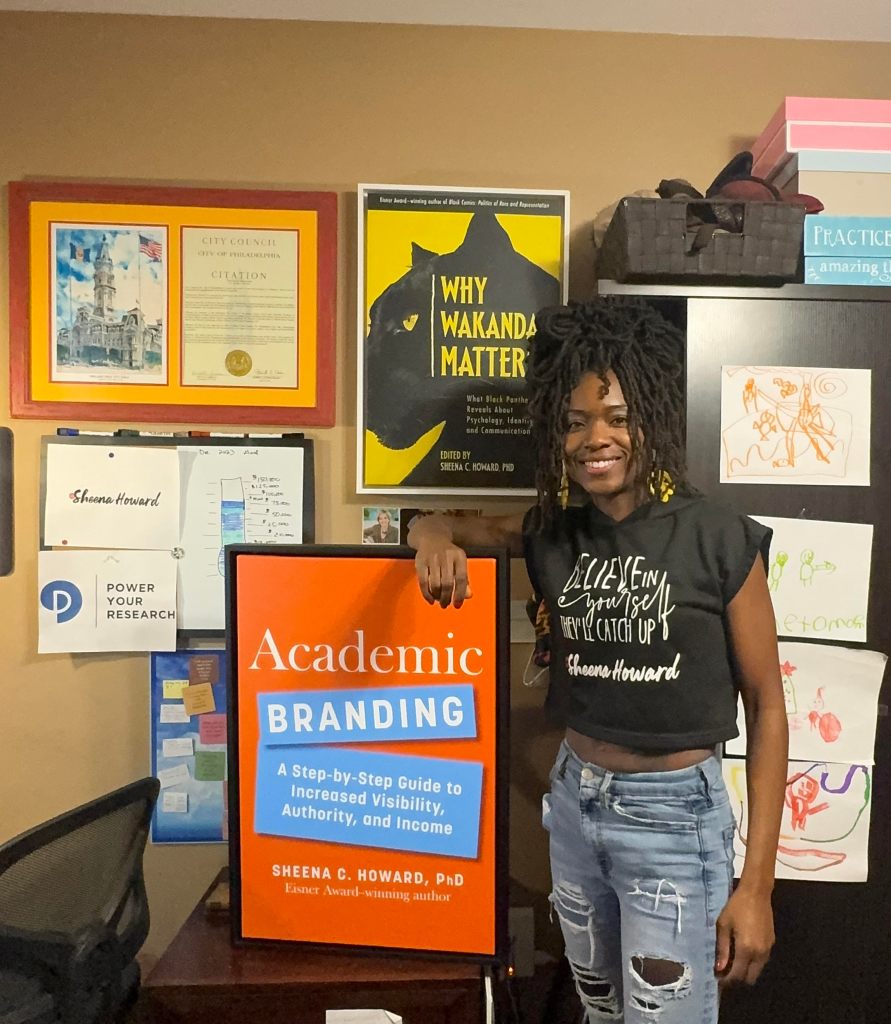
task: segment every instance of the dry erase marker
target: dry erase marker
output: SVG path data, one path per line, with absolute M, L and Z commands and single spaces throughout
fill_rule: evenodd
M 107 436 L 111 437 L 115 436 L 115 432 L 111 431 L 94 431 L 63 427 L 64 428 L 57 428 L 57 436 Z

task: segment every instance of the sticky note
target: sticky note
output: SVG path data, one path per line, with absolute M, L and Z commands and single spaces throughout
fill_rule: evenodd
M 204 745 L 226 744 L 227 740 L 227 719 L 225 714 L 208 714 L 199 718 L 199 741 Z
M 225 779 L 226 761 L 226 751 L 208 751 L 200 750 L 195 753 L 195 780 L 200 781 L 221 781 Z
M 189 722 L 189 717 L 182 703 L 175 704 L 160 704 L 160 722 L 166 724 L 180 724 Z
M 194 752 L 194 742 L 192 737 L 178 738 L 164 739 L 162 743 L 162 756 L 169 757 L 192 756 Z
M 158 770 L 157 775 L 162 789 L 189 781 L 190 776 L 187 764 L 181 764 L 174 767 Z
M 200 683 L 216 683 L 219 679 L 219 656 L 211 654 L 195 655 L 189 658 L 189 680 L 192 685 Z
M 188 794 L 184 792 L 177 792 L 165 791 L 162 795 L 162 803 L 161 808 L 163 812 L 172 813 L 188 813 Z
M 177 699 L 181 698 L 183 689 L 189 685 L 189 679 L 179 679 L 175 680 L 163 680 L 163 699 Z
M 199 715 L 215 711 L 216 707 L 212 687 L 208 682 L 184 687 L 182 696 L 186 713 L 190 715 Z

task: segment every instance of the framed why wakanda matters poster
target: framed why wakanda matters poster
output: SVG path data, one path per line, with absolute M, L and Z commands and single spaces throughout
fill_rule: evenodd
M 357 487 L 360 493 L 505 494 L 534 490 L 534 456 L 526 414 L 525 361 L 537 310 L 566 300 L 568 193 L 363 185 L 359 187 L 358 362 L 358 448 Z
M 508 611 L 507 554 L 499 549 L 469 551 L 469 572 L 475 597 L 458 609 L 427 605 L 420 594 L 410 552 L 357 546 L 241 547 L 227 548 L 230 783 L 230 863 L 233 937 L 238 942 L 279 941 L 444 954 L 493 962 L 505 955 L 507 902 Z
M 334 422 L 334 351 L 336 196 L 332 193 L 115 186 L 15 181 L 9 187 L 10 247 L 10 380 L 12 416 L 144 422 L 211 422 L 329 426 Z

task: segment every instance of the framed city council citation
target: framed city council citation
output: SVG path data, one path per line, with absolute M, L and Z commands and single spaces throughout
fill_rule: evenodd
M 331 193 L 114 186 L 15 181 L 9 185 L 10 251 L 10 380 L 12 416 L 144 422 L 204 422 L 331 426 L 334 421 L 334 359 L 336 196 Z
M 230 858 L 233 939 L 238 942 L 277 941 L 440 954 L 485 962 L 504 958 L 507 938 L 508 606 L 507 552 L 487 548 L 468 552 L 473 598 L 458 609 L 427 605 L 420 594 L 411 553 L 358 546 L 238 547 L 227 548 L 228 638 L 230 657 Z
M 358 447 L 357 486 L 359 493 L 386 493 L 496 495 L 534 492 L 534 452 L 526 413 L 525 368 L 529 339 L 534 335 L 536 314 L 541 308 L 565 301 L 567 292 L 568 192 L 359 185 L 358 366 Z

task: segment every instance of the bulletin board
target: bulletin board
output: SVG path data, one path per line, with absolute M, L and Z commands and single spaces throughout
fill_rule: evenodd
M 131 451 L 138 449 L 174 452 L 178 463 L 179 523 L 165 549 L 156 554 L 176 560 L 176 625 L 179 638 L 223 637 L 225 626 L 225 546 L 232 543 L 292 544 L 313 542 L 315 533 L 313 441 L 302 436 L 214 437 L 88 436 L 44 436 L 41 459 L 41 549 L 59 548 L 59 537 L 47 535 L 47 523 L 65 516 L 78 494 L 117 494 L 121 477 L 73 454 L 94 451 L 114 453 Z M 107 540 L 122 513 L 111 504 L 108 530 L 96 532 L 96 543 L 75 543 L 71 549 L 104 546 L 111 548 L 152 546 L 128 543 L 129 532 L 117 531 L 124 539 L 111 544 Z M 78 460 L 84 464 L 84 474 L 65 475 Z M 66 449 L 72 456 L 57 457 Z M 48 472 L 48 465 L 61 466 Z
M 498 960 L 507 951 L 508 563 L 506 550 L 484 549 L 468 551 L 474 598 L 459 609 L 427 605 L 419 591 L 411 551 L 378 553 L 363 546 L 289 548 L 235 547 L 228 550 L 230 693 L 230 864 L 233 938 L 237 942 L 291 942 L 442 954 L 483 962 Z
M 157 652 L 150 655 L 151 774 L 161 781 L 161 792 L 152 818 L 151 839 L 155 844 L 224 842 L 227 837 L 227 791 L 226 787 L 227 747 L 227 662 L 224 649 L 194 649 L 174 652 Z M 184 693 L 186 687 L 200 687 L 199 704 L 194 703 L 195 690 Z

